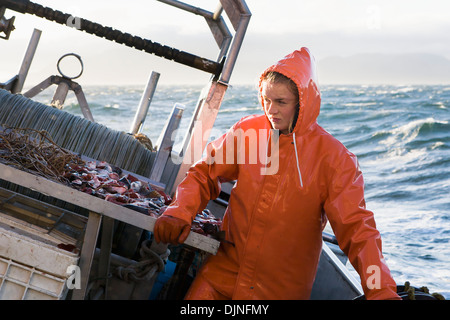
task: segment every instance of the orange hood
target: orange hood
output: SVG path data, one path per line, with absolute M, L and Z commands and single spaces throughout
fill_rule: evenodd
M 262 81 L 266 74 L 273 71 L 280 73 L 294 81 L 298 87 L 300 106 L 299 115 L 293 131 L 294 132 L 300 135 L 307 131 L 310 126 L 315 123 L 320 112 L 320 102 L 321 104 L 320 92 L 318 86 L 315 61 L 314 57 L 310 54 L 309 49 L 303 47 L 299 50 L 297 50 L 286 56 L 277 63 L 266 69 L 262 74 L 259 81 L 259 97 L 261 102 Z

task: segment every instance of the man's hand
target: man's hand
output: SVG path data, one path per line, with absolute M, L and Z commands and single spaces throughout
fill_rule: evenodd
M 168 215 L 162 215 L 155 221 L 154 232 L 155 240 L 157 243 L 164 242 L 162 243 L 179 244 L 184 243 L 190 233 L 191 225 L 181 219 Z

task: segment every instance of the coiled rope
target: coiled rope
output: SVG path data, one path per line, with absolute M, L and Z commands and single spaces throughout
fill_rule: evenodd
M 75 165 L 83 165 L 82 159 L 73 153 L 61 148 L 54 143 L 46 131 L 39 131 L 32 129 L 23 130 L 17 129 L 3 128 L 3 131 L 0 131 L 0 162 L 27 172 L 39 175 L 46 178 L 55 180 L 65 184 L 70 182 L 65 177 L 66 166 L 70 164 Z M 34 136 L 38 135 L 37 139 L 30 139 L 30 131 Z
M 402 300 L 445 300 L 445 298 L 442 294 L 438 293 L 430 293 L 428 288 L 425 286 L 419 287 L 421 288 L 411 286 L 409 281 L 406 281 L 404 285 L 397 285 L 396 291 L 399 296 Z M 365 295 L 360 295 L 352 300 L 364 300 L 366 299 Z
M 19 95 L 15 95 L 0 89 L 0 125 L 15 128 L 27 128 L 46 131 L 58 146 L 100 161 L 104 161 L 123 169 L 144 176 L 149 176 L 156 153 L 152 151 L 138 140 L 128 133 L 111 129 L 101 124 L 92 122 L 88 120 L 61 110 L 34 101 Z
M 116 276 L 126 281 L 137 281 L 148 280 L 158 272 L 164 271 L 165 262 L 170 254 L 170 250 L 168 249 L 162 254 L 160 255 L 150 249 L 151 240 L 144 240 L 141 245 L 140 252 L 141 260 L 138 262 L 125 267 L 120 266 L 116 267 L 115 272 Z
M 445 300 L 444 296 L 441 294 L 436 292 L 434 293 L 430 293 L 428 288 L 425 286 L 418 288 L 411 286 L 409 281 L 406 281 L 404 285 L 405 286 L 397 286 L 397 292 L 402 299 L 405 300 Z

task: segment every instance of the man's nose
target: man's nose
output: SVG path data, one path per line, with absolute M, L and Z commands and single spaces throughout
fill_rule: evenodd
M 267 113 L 270 114 L 276 114 L 277 112 L 277 110 L 272 102 L 267 102 L 266 105 Z

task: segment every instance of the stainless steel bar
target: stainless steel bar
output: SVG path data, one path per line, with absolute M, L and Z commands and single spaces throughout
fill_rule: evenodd
M 193 13 L 197 15 L 200 15 L 206 18 L 210 18 L 213 19 L 213 13 L 208 11 L 177 0 L 158 0 L 156 1 L 162 2 L 177 8 Z
M 185 3 L 177 0 L 156 0 L 164 3 L 197 15 L 203 16 L 207 22 L 215 39 L 217 44 L 221 50 L 218 57 L 218 61 L 220 61 L 227 51 L 229 47 L 231 40 L 232 36 L 228 29 L 224 20 L 221 16 L 222 11 L 222 7 L 219 3 L 219 5 L 215 12 L 211 12 Z
M 100 282 L 103 289 L 103 296 L 104 300 L 108 300 L 108 280 L 110 269 L 110 260 L 113 240 L 114 228 L 114 219 L 106 216 L 102 220 L 102 226 L 99 263 L 98 268 L 98 274 L 100 278 Z
M 69 90 L 69 86 L 66 81 L 61 81 L 58 85 L 51 102 L 51 105 L 59 109 L 62 109 Z
M 95 122 L 87 101 L 85 96 L 81 88 L 81 86 L 77 85 L 73 90 L 80 106 L 81 111 L 84 117 L 92 122 Z
M 130 128 L 130 133 L 135 134 L 140 132 L 148 112 L 150 104 L 152 100 L 160 75 L 159 73 L 153 71 L 149 77 L 145 90 L 142 96 L 132 124 Z
M 243 42 L 246 31 L 250 21 L 251 14 L 245 3 L 239 2 L 238 7 L 242 10 L 238 22 L 234 21 L 234 25 L 236 29 L 236 33 L 235 34 L 229 51 L 219 81 L 225 83 L 229 83 L 231 76 L 233 70 L 240 50 Z M 228 1 L 220 0 L 224 3 Z M 224 9 L 227 10 L 227 7 Z
M 8 90 L 6 91 L 11 91 L 13 87 L 17 81 L 18 77 L 18 75 L 15 75 L 15 76 L 3 83 L 0 83 L 0 88 L 3 89 Z
M 178 129 L 185 107 L 186 106 L 176 103 L 173 108 L 171 115 L 166 124 L 158 141 L 158 150 L 150 176 L 150 179 L 154 181 L 160 181 L 168 159 L 172 150 L 173 145 L 174 141 L 173 133 Z
M 88 221 L 86 228 L 85 233 L 83 244 L 80 255 L 79 268 L 80 266 L 80 282 L 81 288 L 77 289 L 73 289 L 72 298 L 74 300 L 84 300 L 86 294 L 89 277 L 90 272 L 94 255 L 102 217 L 101 215 L 94 212 L 89 212 L 89 216 Z
M 219 3 L 214 13 L 213 14 L 213 20 L 216 20 L 220 19 L 221 15 L 223 11 L 223 6 Z
M 211 130 L 212 129 L 226 91 L 228 87 L 225 83 L 217 82 L 212 80 L 207 88 L 207 94 L 200 100 L 196 110 L 191 121 L 191 128 L 186 135 L 182 152 L 181 159 L 178 161 L 181 162 L 177 176 L 172 187 L 171 194 L 174 194 L 178 185 L 184 178 L 189 168 L 196 162 L 200 160 L 207 144 Z
M 39 42 L 42 31 L 37 29 L 34 29 L 27 49 L 23 59 L 21 67 L 19 71 L 18 78 L 12 89 L 12 93 L 20 93 L 22 90 L 27 76 Z
M 53 78 L 55 76 L 50 76 L 37 85 L 30 89 L 22 95 L 28 98 L 31 98 L 42 92 L 44 90 L 51 86 L 54 83 Z
M 244 0 L 220 0 L 220 2 L 230 21 L 233 26 L 233 28 L 237 31 L 242 15 L 247 15 L 251 14 L 249 9 Z

